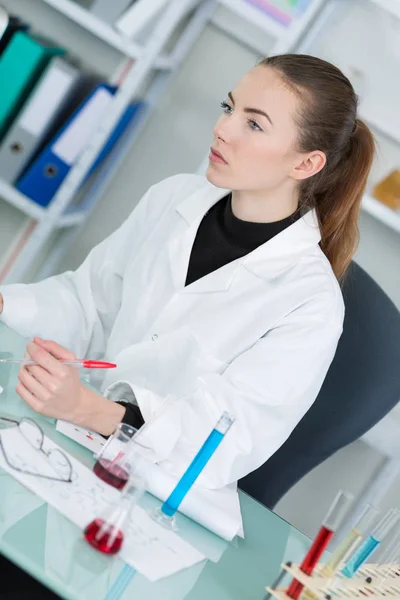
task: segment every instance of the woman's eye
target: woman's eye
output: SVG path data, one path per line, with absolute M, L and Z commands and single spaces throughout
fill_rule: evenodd
M 255 131 L 262 131 L 262 129 L 257 122 L 253 120 L 249 120 L 248 122 L 251 129 Z
M 230 114 L 233 109 L 225 102 L 224 101 L 220 103 L 221 107 L 225 113 Z

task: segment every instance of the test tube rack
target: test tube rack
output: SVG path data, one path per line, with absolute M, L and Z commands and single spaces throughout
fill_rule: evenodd
M 339 574 L 333 577 L 327 577 L 322 575 L 323 564 L 316 567 L 312 576 L 307 576 L 297 564 L 281 564 L 283 570 L 301 583 L 305 588 L 301 597 L 318 600 L 353 600 L 370 598 L 374 600 L 391 600 L 400 599 L 400 564 L 393 563 L 380 565 L 374 564 L 365 564 L 353 578 L 349 579 Z M 268 598 L 275 598 L 279 600 L 291 600 L 286 593 L 287 587 L 266 588 Z

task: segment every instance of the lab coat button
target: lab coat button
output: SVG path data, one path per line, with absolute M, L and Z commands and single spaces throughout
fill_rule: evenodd
M 151 341 L 156 341 L 158 339 L 158 335 L 156 334 L 154 334 L 151 339 L 153 340 Z

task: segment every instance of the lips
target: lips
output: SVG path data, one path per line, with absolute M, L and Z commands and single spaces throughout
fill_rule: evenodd
M 211 147 L 210 149 L 211 155 L 218 158 L 226 164 L 227 164 L 227 162 L 223 155 L 213 148 Z

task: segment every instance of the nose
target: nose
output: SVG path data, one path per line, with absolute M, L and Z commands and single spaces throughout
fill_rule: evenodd
M 214 129 L 213 130 L 214 139 L 215 139 L 221 142 L 228 142 L 229 140 L 229 133 L 227 129 L 227 124 L 223 117 L 220 117 L 215 125 Z

